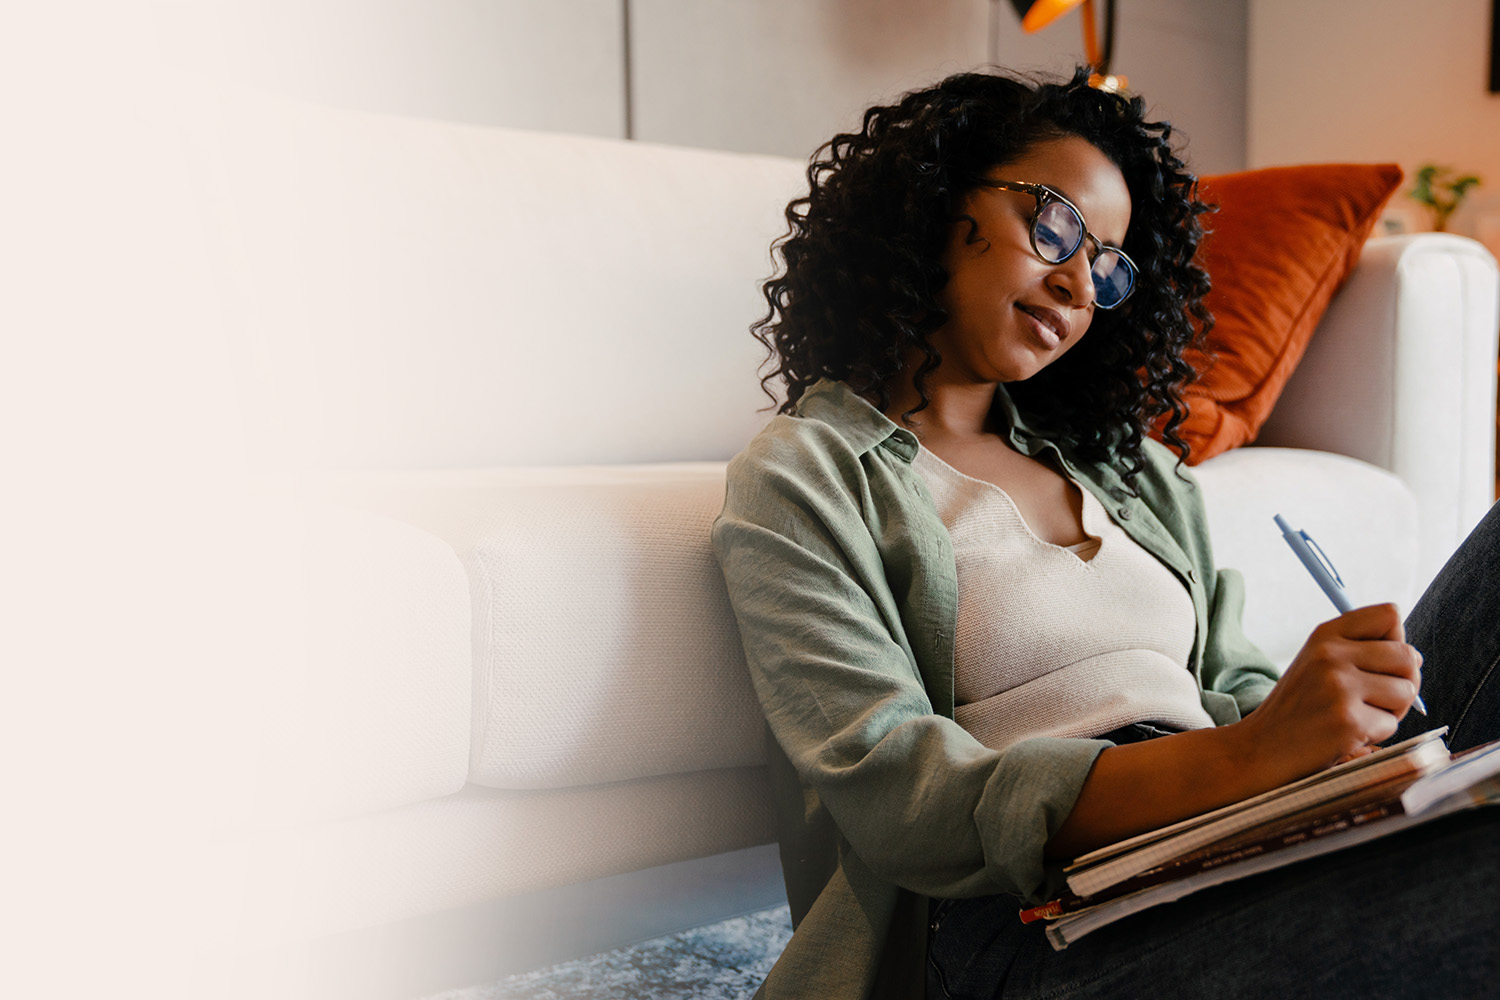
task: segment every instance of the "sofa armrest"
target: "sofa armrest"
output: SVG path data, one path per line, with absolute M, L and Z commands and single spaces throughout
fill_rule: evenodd
M 1332 303 L 1256 443 L 1328 451 L 1358 458 L 1396 473 L 1416 495 L 1420 525 L 1419 585 L 1425 585 L 1494 500 L 1497 338 L 1500 334 L 1500 282 L 1494 258 L 1477 242 L 1437 233 L 1372 239 L 1365 247 L 1359 264 Z

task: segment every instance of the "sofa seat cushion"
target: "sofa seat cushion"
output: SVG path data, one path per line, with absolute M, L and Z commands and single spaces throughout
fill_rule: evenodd
M 1250 447 L 1223 453 L 1194 469 L 1204 492 L 1217 564 L 1239 570 L 1246 579 L 1245 627 L 1247 635 L 1282 668 L 1289 664 L 1316 625 L 1337 616 L 1336 610 L 1286 544 L 1272 518 L 1278 512 L 1315 539 L 1339 571 L 1356 606 L 1393 601 L 1408 612 L 1415 597 L 1418 557 L 1417 505 L 1413 495 L 1400 479 L 1382 469 L 1341 455 L 1297 449 Z
M 471 782 L 497 788 L 528 789 L 589 785 L 692 771 L 764 764 L 764 729 L 720 573 L 709 546 L 709 530 L 723 503 L 724 463 L 681 463 L 661 465 L 406 472 L 362 479 L 365 502 L 446 537 L 468 569 L 473 593 L 475 690 Z

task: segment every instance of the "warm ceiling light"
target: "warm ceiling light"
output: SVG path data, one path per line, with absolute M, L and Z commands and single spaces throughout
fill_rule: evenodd
M 1084 1 L 1082 0 L 1011 0 L 1013 6 L 1022 20 L 1023 29 L 1029 32 L 1037 32 Z

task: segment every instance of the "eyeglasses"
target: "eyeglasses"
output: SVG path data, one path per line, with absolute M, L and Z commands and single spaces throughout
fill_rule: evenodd
M 1031 194 L 1036 198 L 1036 209 L 1030 227 L 1031 245 L 1037 256 L 1048 264 L 1066 263 L 1088 240 L 1092 247 L 1090 271 L 1095 293 L 1095 304 L 1106 311 L 1120 306 L 1133 291 L 1138 270 L 1129 257 L 1117 248 L 1106 245 L 1086 229 L 1082 215 L 1078 208 L 1057 191 L 1044 185 L 1023 182 L 980 181 L 981 186 Z

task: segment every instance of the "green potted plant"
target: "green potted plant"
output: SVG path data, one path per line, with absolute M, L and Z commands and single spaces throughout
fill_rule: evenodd
M 1458 207 L 1470 189 L 1481 184 L 1479 177 L 1472 175 L 1456 176 L 1451 169 L 1429 164 L 1418 169 L 1414 188 L 1408 193 L 1410 197 L 1427 207 L 1432 216 L 1434 231 L 1445 232 L 1449 218 Z

